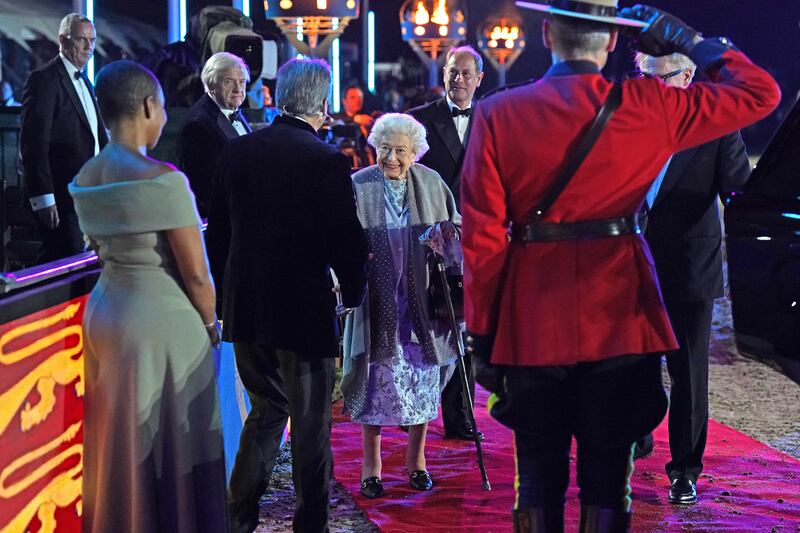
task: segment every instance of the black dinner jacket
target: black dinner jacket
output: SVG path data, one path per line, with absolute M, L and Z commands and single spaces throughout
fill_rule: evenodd
M 331 357 L 338 353 L 335 311 L 336 302 L 328 266 L 334 269 L 339 281 L 344 305 L 352 308 L 361 304 L 366 283 L 367 242 L 358 219 L 350 174 L 350 160 L 334 147 L 319 140 L 313 127 L 298 119 L 278 116 L 271 126 L 233 140 L 224 154 L 212 199 L 207 239 L 212 268 L 218 287 L 222 276 L 224 339 L 235 342 L 256 342 L 273 349 L 285 349 L 312 356 Z
M 191 108 L 180 125 L 176 150 L 179 166 L 187 176 L 190 186 L 195 194 L 200 214 L 203 218 L 207 216 L 211 198 L 212 186 L 225 146 L 233 139 L 238 138 L 239 134 L 218 106 L 208 94 L 203 94 Z M 247 131 L 252 131 L 244 116 L 241 117 Z
M 24 174 L 24 185 L 29 198 L 51 193 L 54 195 L 59 214 L 74 213 L 73 201 L 67 190 L 67 186 L 87 160 L 94 156 L 94 138 L 83 106 L 61 58 L 57 55 L 54 59 L 29 74 L 23 90 L 23 100 L 21 112 L 20 149 Z M 94 94 L 93 86 L 84 78 L 92 98 L 98 121 L 98 141 L 101 150 L 108 141 L 106 132 Z
M 459 205 L 460 175 L 467 142 L 471 131 L 472 116 L 469 123 L 463 146 L 460 140 L 446 98 L 444 97 L 427 104 L 408 110 L 408 113 L 418 120 L 426 128 L 429 151 L 420 159 L 420 163 L 437 171 L 444 180 L 454 195 L 458 207 Z
M 676 154 L 671 161 L 652 208 L 649 213 L 645 237 L 652 251 L 662 292 L 667 301 L 684 302 L 706 300 L 723 296 L 722 261 L 722 235 L 717 200 L 718 196 L 724 199 L 734 192 L 741 190 L 750 175 L 750 166 L 741 134 L 737 131 L 718 139 Z

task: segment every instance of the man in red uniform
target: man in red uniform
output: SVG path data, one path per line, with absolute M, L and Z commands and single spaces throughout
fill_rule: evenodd
M 633 216 L 638 211 L 652 182 L 672 154 L 723 135 L 761 119 L 775 108 L 781 95 L 773 79 L 724 39 L 706 39 L 674 16 L 643 5 L 617 12 L 615 0 L 554 0 L 548 5 L 518 2 L 523 7 L 549 12 L 543 24 L 543 41 L 552 54 L 553 66 L 540 81 L 485 98 L 475 111 L 462 177 L 463 234 L 468 348 L 481 362 L 515 369 L 489 385 L 497 395 L 490 404 L 493 415 L 515 431 L 518 483 L 514 517 L 516 531 L 560 531 L 563 527 L 563 506 L 569 471 L 569 452 L 572 435 L 578 442 L 577 480 L 581 490 L 581 531 L 628 531 L 630 519 L 629 480 L 633 442 L 656 426 L 665 413 L 666 401 L 660 379 L 659 354 L 677 347 L 661 297 L 650 253 Z M 679 52 L 688 56 L 713 80 L 681 90 L 668 87 L 656 79 L 634 79 L 622 83 L 621 103 L 582 165 L 541 221 L 531 224 L 527 216 L 544 197 L 614 86 L 599 73 L 616 44 L 619 26 L 635 28 L 638 49 L 655 56 Z M 612 221 L 627 220 L 623 230 Z

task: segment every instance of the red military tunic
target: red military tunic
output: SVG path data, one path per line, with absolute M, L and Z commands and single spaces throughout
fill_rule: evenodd
M 531 209 L 539 202 L 609 93 L 612 83 L 602 77 L 594 63 L 574 60 L 553 66 L 544 78 L 535 83 L 502 92 L 483 100 L 476 109 L 462 175 L 463 242 L 465 258 L 465 311 L 468 330 L 478 334 L 497 333 L 491 358 L 494 364 L 548 366 L 601 360 L 621 355 L 669 351 L 678 348 L 662 300 L 651 255 L 642 235 L 525 244 L 508 242 L 508 221 L 524 221 Z M 761 119 L 775 109 L 781 95 L 773 79 L 739 52 L 711 40 L 697 45 L 721 59 L 720 67 L 709 73 L 717 83 L 697 83 L 686 89 L 669 88 L 657 79 L 636 79 L 623 82 L 622 102 L 590 154 L 545 217 L 546 222 L 588 221 L 628 216 L 637 213 L 652 182 L 672 154 L 713 139 Z

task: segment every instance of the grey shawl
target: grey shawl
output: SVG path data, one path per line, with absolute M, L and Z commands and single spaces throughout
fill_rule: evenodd
M 363 304 L 347 317 L 344 336 L 344 368 L 343 391 L 366 387 L 366 376 L 355 376 L 352 371 L 357 368 L 364 369 L 369 365 L 356 365 L 356 359 L 362 357 L 371 358 L 392 356 L 397 342 L 398 309 L 394 292 L 395 282 L 386 221 L 384 175 L 377 166 L 371 166 L 353 174 L 353 180 L 359 218 L 375 258 L 370 263 L 367 294 Z M 460 230 L 461 218 L 456 209 L 453 195 L 439 175 L 432 169 L 416 163 L 409 168 L 407 198 L 409 212 L 410 264 L 406 271 L 414 274 L 408 278 L 409 310 L 413 331 L 427 362 L 445 366 L 455 362 L 454 339 L 448 322 L 430 319 L 428 289 L 431 282 L 427 262 L 428 248 L 418 242 L 418 237 L 432 224 L 448 219 Z

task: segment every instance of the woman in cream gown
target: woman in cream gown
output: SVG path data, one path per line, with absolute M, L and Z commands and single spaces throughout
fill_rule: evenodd
M 169 165 L 146 157 L 146 150 L 156 144 L 166 119 L 162 90 L 153 74 L 132 61 L 117 61 L 106 66 L 98 75 L 96 90 L 101 112 L 110 129 L 110 141 L 100 154 L 85 164 L 70 187 L 82 231 L 91 241 L 102 262 L 102 274 L 89 299 L 84 319 L 86 381 L 83 490 L 83 532 L 226 532 L 225 485 L 220 416 L 211 348 L 220 341 L 214 309 L 215 297 L 202 242 L 195 202 L 184 175 Z

